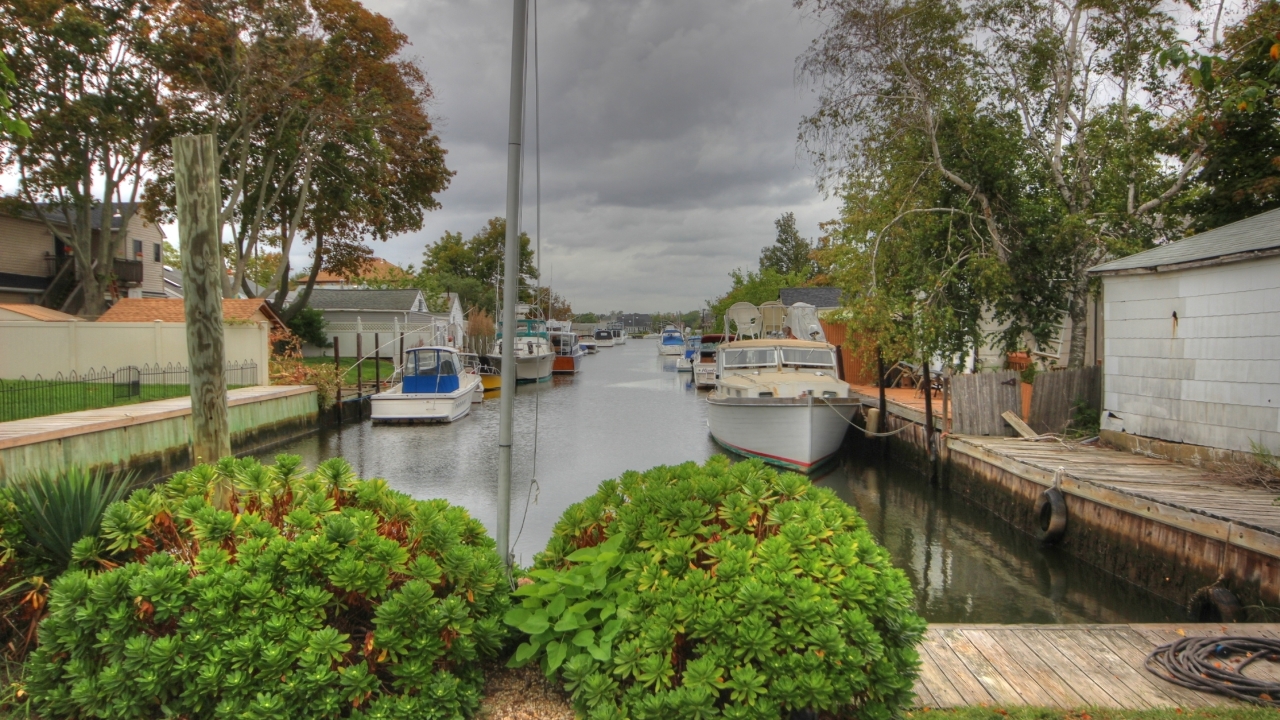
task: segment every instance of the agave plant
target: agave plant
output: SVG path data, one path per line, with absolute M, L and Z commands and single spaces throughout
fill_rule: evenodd
M 97 536 L 105 510 L 114 503 L 120 501 L 135 484 L 136 473 L 113 473 L 100 469 L 93 472 L 77 466 L 59 472 L 39 471 L 11 481 L 13 501 L 17 518 L 25 534 L 20 553 L 47 561 L 53 575 L 59 574 L 69 566 L 73 558 L 73 547 L 81 538 Z

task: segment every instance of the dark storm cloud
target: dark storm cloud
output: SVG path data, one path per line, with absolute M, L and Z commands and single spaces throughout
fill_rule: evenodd
M 693 308 L 728 288 L 728 270 L 755 265 L 760 248 L 773 239 L 773 221 L 782 211 L 796 211 L 803 233 L 817 235 L 817 223 L 835 216 L 835 203 L 818 197 L 810 167 L 795 141 L 798 120 L 811 108 L 811 94 L 793 84 L 795 60 L 816 30 L 783 0 L 647 0 L 616 2 L 542 0 L 539 8 L 543 271 L 579 310 Z M 392 240 L 377 252 L 398 262 L 417 262 L 423 248 L 447 229 L 472 234 L 487 218 L 504 213 L 511 3 L 507 0 L 396 2 L 367 0 L 371 8 L 392 18 L 413 43 L 412 53 L 428 73 L 436 95 L 432 109 L 456 177 L 422 232 Z M 527 129 L 524 227 L 533 230 L 533 128 L 531 111 Z

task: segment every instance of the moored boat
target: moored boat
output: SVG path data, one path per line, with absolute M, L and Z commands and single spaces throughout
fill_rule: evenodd
M 706 388 L 714 387 L 716 383 L 716 361 L 718 349 L 721 344 L 735 339 L 734 335 L 714 334 L 701 335 L 699 348 L 696 356 L 692 358 L 692 368 L 694 375 L 695 387 Z
M 720 345 L 716 364 L 718 376 L 715 388 L 708 396 L 708 423 L 713 438 L 724 447 L 740 454 L 761 458 L 766 462 L 805 473 L 834 456 L 839 449 L 860 400 L 850 397 L 849 386 L 837 377 L 835 348 L 824 341 L 764 338 L 730 342 Z
M 607 328 L 599 328 L 593 332 L 594 341 L 599 348 L 614 347 L 614 338 L 612 332 Z
M 612 336 L 614 345 L 623 345 L 627 343 L 628 335 L 622 324 L 616 322 L 610 324 L 608 328 Z
M 701 336 L 693 336 L 686 339 L 684 352 L 677 362 L 677 370 L 680 372 L 692 372 L 694 362 L 696 362 L 699 355 L 701 344 Z
M 553 363 L 553 373 L 560 374 L 574 374 L 580 370 L 581 360 L 585 353 L 580 346 L 578 334 L 570 332 L 551 332 L 550 337 L 552 346 L 555 352 L 555 357 Z
M 517 382 L 524 383 L 548 380 L 551 375 L 555 356 L 544 321 L 530 318 L 522 318 L 517 321 L 517 328 L 511 340 L 514 344 Z M 507 340 L 500 325 L 498 329 L 497 338 L 493 352 L 487 358 L 500 373 L 502 366 L 502 346 Z
M 460 353 L 465 372 L 477 375 L 481 382 L 476 388 L 472 400 L 473 404 L 483 402 L 485 391 L 500 388 L 500 375 L 497 370 L 488 364 L 475 353 Z
M 579 336 L 579 344 L 585 354 L 597 354 L 599 350 L 596 342 L 593 337 L 585 336 Z
M 663 330 L 659 339 L 658 346 L 658 355 L 668 355 L 683 356 L 685 349 L 685 339 L 683 333 L 675 327 L 671 325 L 667 325 Z
M 401 381 L 387 391 L 371 396 L 371 417 L 374 422 L 452 422 L 468 415 L 477 386 L 481 387 L 480 375 L 466 371 L 463 360 L 456 349 L 449 347 L 425 347 L 406 350 L 405 365 L 401 372 Z

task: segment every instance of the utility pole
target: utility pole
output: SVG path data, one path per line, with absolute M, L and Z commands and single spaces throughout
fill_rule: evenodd
M 501 324 L 505 334 L 502 350 L 500 396 L 499 471 L 496 544 L 505 566 L 510 569 L 512 560 L 509 536 L 510 522 L 514 399 L 516 388 L 515 343 L 516 311 L 520 266 L 520 223 L 522 143 L 524 111 L 525 50 L 527 15 L 527 0 L 513 0 L 513 27 L 509 111 L 509 130 L 503 301 Z
M 223 264 L 220 244 L 218 162 L 214 136 L 208 134 L 181 136 L 173 139 L 173 147 L 178 233 L 182 259 L 183 291 L 190 379 L 193 461 L 211 463 L 231 454 L 225 373 L 222 285 Z

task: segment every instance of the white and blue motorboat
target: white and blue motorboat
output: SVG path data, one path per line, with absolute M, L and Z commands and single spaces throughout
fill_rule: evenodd
M 463 358 L 455 348 L 441 347 L 408 348 L 400 382 L 387 391 L 371 396 L 371 417 L 374 422 L 452 422 L 469 414 L 474 394 L 481 382 L 480 375 L 467 371 Z
M 658 344 L 658 354 L 668 356 L 683 356 L 685 353 L 685 338 L 683 333 L 672 325 L 667 325 L 662 332 Z
M 677 360 L 677 371 L 682 372 L 692 372 L 694 363 L 698 362 L 701 346 L 701 336 L 693 336 L 686 339 L 684 352 L 682 357 Z

